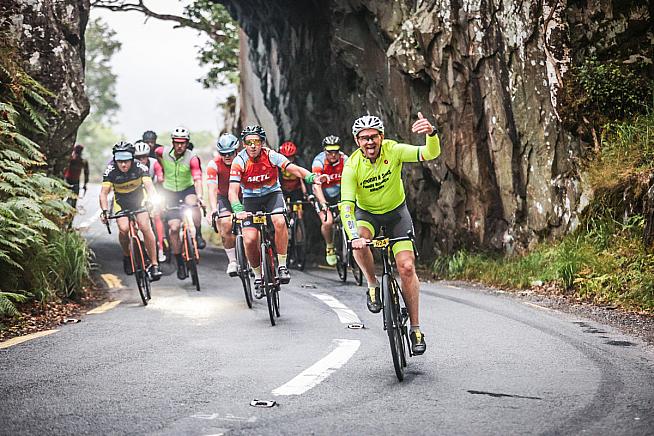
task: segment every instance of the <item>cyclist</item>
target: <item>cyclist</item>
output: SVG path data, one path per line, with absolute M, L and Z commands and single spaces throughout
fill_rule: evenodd
M 112 188 L 114 191 L 114 200 L 113 209 L 115 214 L 124 209 L 129 210 L 136 210 L 141 208 L 147 196 L 155 196 L 155 189 L 146 167 L 134 158 L 134 145 L 121 141 L 114 145 L 112 150 L 113 160 L 107 167 L 104 173 L 99 201 L 102 212 L 101 217 L 102 222 L 106 224 L 108 213 L 108 195 Z M 136 215 L 138 226 L 144 237 L 145 245 L 150 261 L 148 272 L 152 281 L 158 281 L 162 275 L 159 269 L 156 254 L 155 238 L 150 223 L 150 218 L 148 212 L 142 212 Z M 129 220 L 127 216 L 116 219 L 119 230 L 119 240 L 123 253 L 123 266 L 126 274 L 133 274 L 131 262 L 129 255 Z
M 157 159 L 150 157 L 151 148 L 149 144 L 141 140 L 134 142 L 135 153 L 134 154 L 136 159 L 146 167 L 148 168 L 148 174 L 155 185 L 162 182 L 163 178 L 163 170 Z M 153 219 L 157 230 L 156 234 L 158 241 L 159 247 L 164 247 L 164 228 L 159 211 L 158 210 L 153 213 Z M 165 254 L 161 248 L 158 252 L 158 258 L 159 262 L 165 262 L 166 258 Z
M 413 224 L 405 202 L 405 193 L 401 177 L 402 163 L 431 160 L 440 155 L 440 143 L 435 127 L 418 112 L 418 118 L 412 125 L 412 133 L 426 134 L 426 145 L 419 147 L 407 144 L 402 144 L 384 137 L 384 125 L 378 117 L 367 115 L 356 119 L 352 127 L 352 133 L 359 148 L 350 157 L 344 166 L 341 188 L 341 218 L 354 250 L 354 255 L 368 282 L 367 305 L 370 312 L 377 313 L 381 310 L 379 285 L 374 273 L 374 262 L 372 253 L 365 243 L 377 234 L 382 226 L 386 226 L 388 237 L 406 236 L 407 232 L 413 229 Z M 419 281 L 415 271 L 415 259 L 411 241 L 400 241 L 392 247 L 410 320 L 410 337 L 413 354 L 423 354 L 426 349 L 426 344 L 419 325 Z
M 150 152 L 149 156 L 155 158 L 156 158 L 155 149 L 162 145 L 157 144 L 157 135 L 154 131 L 148 130 L 143 133 L 142 137 L 142 141 L 146 143 L 150 146 Z
M 84 176 L 84 180 L 83 189 L 86 193 L 89 176 L 89 168 L 87 160 L 82 158 L 82 154 L 85 147 L 81 144 L 76 144 L 73 149 L 70 159 L 64 173 L 64 179 L 76 197 L 79 195 L 80 185 L 80 176 L 83 170 Z M 70 203 L 73 208 L 76 207 L 77 198 L 72 198 Z
M 229 198 L 233 211 L 238 219 L 243 220 L 243 232 L 246 254 L 255 275 L 255 298 L 263 298 L 263 293 L 260 284 L 261 267 L 258 237 L 258 233 L 249 215 L 258 211 L 269 212 L 277 212 L 285 209 L 284 200 L 280 186 L 278 168 L 302 178 L 309 184 L 313 183 L 320 184 L 324 177 L 318 176 L 299 166 L 291 163 L 285 156 L 266 147 L 266 134 L 263 128 L 257 125 L 251 125 L 244 128 L 240 135 L 245 147 L 234 159 L 231 167 L 230 178 Z M 275 231 L 275 245 L 277 249 L 278 276 L 282 284 L 290 283 L 290 276 L 286 263 L 287 255 L 288 229 L 283 215 L 273 215 L 272 220 Z M 242 187 L 243 203 L 238 199 Z
M 199 157 L 193 152 L 187 149 L 190 138 L 190 132 L 185 127 L 176 127 L 171 134 L 172 145 L 165 147 L 161 146 L 156 149 L 156 154 L 162 165 L 164 178 L 163 185 L 164 193 L 169 206 L 177 206 L 181 200 L 189 206 L 202 205 L 201 199 L 203 194 L 202 177 L 202 171 Z M 177 261 L 177 278 L 183 280 L 187 278 L 187 273 L 181 252 L 182 248 L 179 233 L 182 218 L 180 212 L 168 212 L 167 218 L 169 229 L 169 238 L 172 252 L 175 256 Z M 203 249 L 206 245 L 201 233 L 201 221 L 199 208 L 195 208 L 193 212 L 193 219 L 196 229 L 197 248 Z
M 230 276 L 236 276 L 238 268 L 236 263 L 235 246 L 235 237 L 232 233 L 231 229 L 232 223 L 232 208 L 228 198 L 229 190 L 230 168 L 238 150 L 239 145 L 239 141 L 237 137 L 229 133 L 225 133 L 220 136 L 216 146 L 219 154 L 207 165 L 207 185 L 209 193 L 209 199 L 211 210 L 211 214 L 207 218 L 211 224 L 215 220 L 220 232 L 223 244 L 229 262 L 226 273 Z
M 286 170 L 280 169 L 280 183 L 284 198 L 289 200 L 290 202 L 301 201 L 307 196 L 307 189 L 302 178 Z M 300 167 L 305 168 L 307 167 L 302 158 L 298 154 L 297 146 L 291 141 L 284 141 L 279 148 L 279 152 L 287 158 L 292 163 Z M 298 210 L 298 217 L 302 220 L 302 210 Z
M 325 174 L 330 178 L 320 186 L 316 186 L 315 194 L 321 204 L 321 210 L 320 214 L 321 222 L 321 232 L 326 243 L 326 260 L 327 264 L 332 266 L 336 265 L 337 260 L 333 240 L 332 228 L 333 226 L 333 218 L 328 208 L 331 205 L 335 205 L 340 201 L 341 177 L 344 165 L 348 158 L 346 154 L 341 151 L 341 139 L 337 136 L 331 135 L 324 138 L 322 142 L 323 151 L 314 158 L 312 165 L 312 171 L 316 174 Z

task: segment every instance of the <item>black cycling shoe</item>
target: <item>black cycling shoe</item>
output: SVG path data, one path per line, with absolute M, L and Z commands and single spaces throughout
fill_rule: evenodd
M 260 299 L 262 299 L 264 296 L 263 288 L 261 279 L 257 277 L 254 281 L 255 291 L 255 295 L 254 293 L 255 298 Z
M 425 335 L 419 330 L 411 331 L 409 335 L 411 343 L 411 350 L 414 355 L 421 355 L 426 351 Z
M 148 270 L 149 276 L 150 276 L 150 280 L 154 282 L 160 280 L 162 273 L 160 270 L 158 265 L 151 265 Z
M 202 236 L 200 232 L 199 231 L 196 235 L 196 240 L 198 249 L 203 249 L 206 247 L 206 243 Z
M 283 265 L 282 265 L 278 267 L 278 277 L 280 281 L 281 284 L 287 284 L 289 283 L 291 278 L 290 275 L 289 271 L 287 267 Z
M 374 295 L 371 296 L 371 289 L 370 287 L 366 293 L 367 306 L 370 312 L 375 313 L 379 313 L 382 308 L 380 296 L 380 289 L 378 286 L 374 288 Z
M 133 275 L 132 265 L 131 264 L 131 260 L 129 256 L 124 256 L 123 259 L 123 265 L 125 274 L 129 275 Z
M 178 279 L 183 280 L 187 278 L 188 276 L 186 269 L 186 267 L 184 263 L 178 263 L 177 268 L 177 275 Z

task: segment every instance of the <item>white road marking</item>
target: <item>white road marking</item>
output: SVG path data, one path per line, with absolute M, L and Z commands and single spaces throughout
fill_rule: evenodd
M 217 413 L 210 414 L 196 414 L 191 416 L 192 418 L 208 420 L 216 420 L 236 422 L 246 422 L 253 423 L 257 421 L 257 419 L 255 416 L 243 417 L 236 416 L 231 414 L 227 414 L 223 416 Z
M 336 313 L 339 318 L 340 322 L 345 324 L 356 323 L 361 323 L 361 322 L 357 315 L 350 309 L 338 300 L 335 298 L 327 294 L 312 294 L 311 295 L 320 300 L 327 305 Z
M 300 395 L 305 392 L 316 386 L 341 367 L 351 358 L 358 349 L 360 345 L 360 340 L 335 339 L 336 348 L 332 352 L 316 363 L 285 384 L 273 390 L 272 394 L 278 396 Z
M 539 309 L 547 311 L 552 311 L 552 309 L 536 304 L 528 302 L 523 302 L 523 304 Z
M 41 337 L 49 335 L 58 331 L 58 330 L 54 329 L 52 330 L 48 330 L 34 333 L 10 339 L 4 342 L 0 343 L 0 349 L 4 349 L 24 342 Z

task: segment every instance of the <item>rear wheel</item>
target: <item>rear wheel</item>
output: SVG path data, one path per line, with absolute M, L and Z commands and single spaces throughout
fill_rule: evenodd
M 249 308 L 252 308 L 253 302 L 251 286 L 251 282 L 249 273 L 248 262 L 245 254 L 243 238 L 240 234 L 236 236 L 236 254 L 239 272 L 240 279 L 241 279 L 244 291 L 246 303 Z
M 266 295 L 269 315 L 272 326 L 275 326 L 275 311 L 276 313 L 275 304 L 275 282 L 273 270 L 273 266 L 271 262 L 271 258 L 269 256 L 269 251 L 267 245 L 263 243 L 261 245 L 261 254 L 262 262 L 261 266 L 263 274 L 263 280 L 261 286 L 264 286 L 264 291 Z
M 401 326 L 399 320 L 399 296 L 397 292 L 397 285 L 389 275 L 385 274 L 382 278 L 382 294 L 384 318 L 386 329 L 388 336 L 393 363 L 396 375 L 401 382 L 404 378 L 403 352 L 404 354 Z
M 142 249 L 139 240 L 135 238 L 131 238 L 130 243 L 130 250 L 132 258 L 134 273 L 139 293 L 144 306 L 147 306 L 149 298 L 149 293 L 147 287 L 149 284 L 147 273 L 144 269 L 144 262 Z
M 188 272 L 192 279 L 192 284 L 195 285 L 197 291 L 201 291 L 197 268 L 197 260 L 194 253 L 196 253 L 191 231 L 187 229 L 185 234 L 187 255 L 188 255 L 186 264 Z

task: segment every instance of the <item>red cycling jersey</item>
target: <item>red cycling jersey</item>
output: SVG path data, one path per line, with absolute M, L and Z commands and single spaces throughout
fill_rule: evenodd
M 242 150 L 236 157 L 232 163 L 230 175 L 230 182 L 240 182 L 243 189 L 243 197 L 258 197 L 266 195 L 272 192 L 281 190 L 278 178 L 278 168 L 285 170 L 290 163 L 287 158 L 279 153 L 264 147 L 262 148 L 259 156 L 254 160 L 249 157 L 246 150 Z
M 312 164 L 312 171 L 316 174 L 326 174 L 329 178 L 328 182 L 323 182 L 322 186 L 327 187 L 336 186 L 341 184 L 341 179 L 344 166 L 348 156 L 341 152 L 337 163 L 333 164 L 327 161 L 325 152 L 322 152 L 317 155 Z
M 218 188 L 218 195 L 226 197 L 228 196 L 230 172 L 231 168 L 224 161 L 223 156 L 217 155 L 207 166 L 207 184 L 217 184 Z

